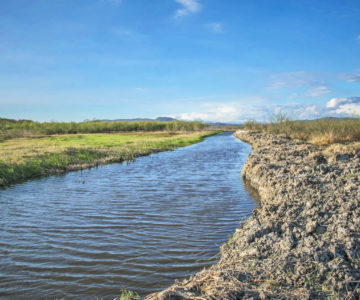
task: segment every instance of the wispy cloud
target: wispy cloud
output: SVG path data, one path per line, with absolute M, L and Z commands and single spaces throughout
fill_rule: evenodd
M 115 28 L 111 31 L 116 35 L 121 36 L 132 36 L 136 34 L 132 31 L 127 29 L 121 28 Z
M 178 3 L 182 5 L 182 8 L 178 9 L 175 14 L 176 17 L 181 17 L 194 13 L 198 12 L 201 10 L 201 6 L 197 0 L 174 0 Z
M 360 97 L 349 97 L 347 98 L 333 98 L 329 101 L 327 102 L 326 107 L 336 113 L 337 114 L 354 116 L 352 115 L 360 115 Z
M 123 0 L 101 0 L 103 1 L 111 3 L 115 5 L 116 6 L 120 5 L 122 1 Z
M 326 86 L 321 86 L 308 90 L 307 95 L 311 97 L 320 97 L 329 93 L 331 93 L 331 89 Z
M 270 78 L 271 83 L 270 84 L 270 88 L 278 89 L 281 88 L 294 88 L 313 87 L 326 85 L 324 81 L 319 79 L 319 74 L 311 72 L 298 71 L 300 72 L 289 72 L 285 73 L 273 74 Z
M 328 79 L 333 75 L 329 74 L 324 74 L 320 73 L 299 71 L 300 72 L 291 72 L 274 74 L 270 76 L 270 89 L 296 89 L 292 94 L 291 98 L 295 99 L 298 98 L 307 98 L 309 97 L 314 98 L 321 97 L 332 92 L 328 85 L 328 82 L 324 78 Z
M 303 71 L 278 73 L 270 75 L 269 79 L 270 81 L 269 88 L 273 89 L 292 88 L 312 88 L 321 90 L 322 87 L 328 87 L 329 83 L 335 82 L 340 80 L 344 80 L 348 82 L 360 82 L 360 69 L 356 69 L 345 73 L 317 72 L 309 72 Z M 322 90 L 325 92 L 325 89 Z M 311 92 L 311 90 L 308 91 Z
M 357 39 L 360 40 L 360 35 L 359 36 L 358 34 Z
M 114 35 L 118 38 L 129 41 L 136 42 L 141 42 L 146 40 L 148 38 L 144 34 L 137 31 L 132 30 L 124 27 L 114 27 L 109 29 L 109 32 Z
M 360 82 L 360 72 L 359 70 L 351 73 L 341 74 L 340 78 L 344 79 L 349 82 Z
M 206 24 L 206 26 L 212 33 L 219 34 L 224 32 L 223 25 L 222 23 L 218 22 L 214 22 Z

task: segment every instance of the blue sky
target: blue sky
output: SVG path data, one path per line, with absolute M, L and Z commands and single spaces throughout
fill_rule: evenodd
M 274 113 L 282 112 L 295 119 L 317 118 L 324 116 L 350 116 L 360 114 L 360 1 L 342 0 L 160 0 L 1 0 L 0 5 L 0 117 L 30 119 L 42 121 L 60 120 L 109 119 L 143 117 L 172 116 L 186 120 L 198 119 L 208 121 L 241 122 L 248 119 L 267 120 Z

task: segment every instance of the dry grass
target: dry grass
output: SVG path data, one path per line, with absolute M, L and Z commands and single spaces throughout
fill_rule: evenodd
M 250 121 L 245 124 L 245 128 L 251 130 L 258 130 L 276 134 L 280 134 L 289 137 L 309 142 L 321 146 L 326 146 L 337 143 L 351 143 L 360 141 L 360 119 L 356 118 L 342 119 L 322 119 L 310 121 L 292 121 L 283 116 L 280 116 L 274 121 L 268 124 L 258 123 L 254 121 Z
M 335 143 L 337 144 L 332 144 L 326 147 L 323 151 L 324 155 L 325 155 L 328 157 L 336 156 L 338 154 L 351 154 L 349 155 L 355 154 L 356 151 L 359 151 L 360 147 L 360 142 L 356 142 L 352 143 L 346 144 L 341 144 Z

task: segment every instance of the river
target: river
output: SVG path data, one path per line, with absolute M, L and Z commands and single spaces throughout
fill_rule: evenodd
M 191 146 L 138 158 L 134 162 L 108 165 L 30 181 L 0 190 L 0 299 L 66 298 L 87 299 L 112 299 L 120 296 L 122 288 L 136 291 L 143 295 L 165 288 L 174 282 L 213 264 L 218 258 L 219 248 L 237 228 L 240 220 L 249 216 L 256 204 L 245 188 L 241 178 L 241 170 L 251 150 L 250 146 L 234 138 L 230 131 L 207 138 L 202 142 Z

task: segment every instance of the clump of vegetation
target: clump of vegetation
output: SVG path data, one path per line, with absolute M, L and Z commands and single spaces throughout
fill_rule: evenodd
M 114 298 L 114 300 L 140 300 L 141 298 L 137 292 L 131 291 L 124 289 L 122 289 L 121 292 L 121 296 L 117 298 Z
M 271 133 L 284 135 L 291 138 L 302 140 L 318 145 L 323 146 L 338 143 L 347 143 L 360 141 L 360 119 L 358 118 L 339 119 L 333 118 L 326 118 L 314 120 L 298 121 L 293 121 L 282 114 L 278 114 L 268 123 L 261 123 L 254 121 L 249 121 L 245 123 L 245 129 L 263 131 Z
M 168 131 L 195 131 L 202 130 L 210 126 L 202 122 L 170 121 L 166 122 L 156 121 L 95 121 L 73 122 L 38 122 L 27 120 L 0 119 L 0 140 L 21 137 L 27 137 L 43 135 L 66 134 L 93 133 L 133 132 Z

